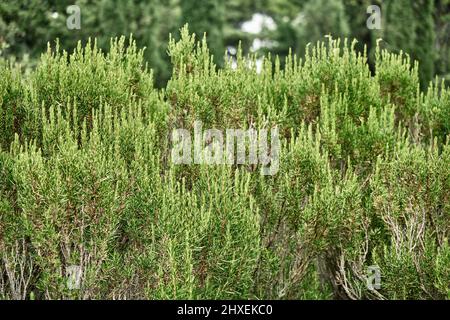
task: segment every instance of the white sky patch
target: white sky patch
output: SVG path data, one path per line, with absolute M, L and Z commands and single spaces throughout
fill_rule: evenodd
M 257 51 L 258 50 L 262 47 L 263 47 L 263 41 L 261 39 L 257 38 L 255 39 L 254 40 L 252 44 L 251 50 L 253 51 Z
M 252 45 L 250 49 L 253 52 L 255 52 L 262 48 L 272 48 L 276 46 L 277 44 L 275 41 L 264 39 L 255 38 L 252 43 Z
M 243 23 L 241 27 L 242 31 L 254 34 L 257 34 L 261 32 L 264 27 L 270 30 L 275 30 L 276 28 L 276 24 L 272 17 L 260 13 L 257 13 L 253 14 L 252 19 Z
M 303 23 L 305 19 L 305 15 L 303 13 L 299 13 L 292 22 L 292 23 L 294 26 L 298 26 L 302 24 Z
M 256 13 L 252 15 L 252 19 L 243 23 L 241 27 L 242 31 L 252 34 L 260 34 L 264 28 L 272 31 L 277 29 L 276 24 L 272 17 L 260 13 Z M 255 52 L 262 48 L 269 48 L 274 45 L 274 42 L 268 40 L 256 38 L 253 41 L 250 51 Z
M 53 19 L 57 19 L 59 15 L 58 12 L 53 12 L 51 15 L 51 16 Z
M 276 30 L 277 26 L 275 22 L 272 17 L 260 13 L 256 13 L 252 15 L 252 19 L 243 23 L 241 27 L 242 31 L 252 34 L 260 34 L 264 28 L 265 28 L 271 31 Z M 277 42 L 266 39 L 255 38 L 252 43 L 250 51 L 255 52 L 262 48 L 269 48 L 275 46 Z M 263 58 L 257 58 L 254 65 L 252 61 L 248 61 L 248 68 L 255 69 L 258 74 L 262 71 L 263 63 Z M 232 47 L 228 47 L 229 54 L 234 56 L 237 52 L 236 48 Z M 237 63 L 234 57 L 231 63 L 231 67 L 233 70 L 237 69 Z

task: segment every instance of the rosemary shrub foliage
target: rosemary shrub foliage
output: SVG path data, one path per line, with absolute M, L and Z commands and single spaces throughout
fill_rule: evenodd
M 23 131 L 21 124 L 26 116 L 26 112 L 22 103 L 25 93 L 25 89 L 22 83 L 20 71 L 16 66 L 9 65 L 6 61 L 0 60 L 0 148 L 8 150 L 10 144 L 14 138 L 14 133 Z
M 154 89 L 152 73 L 143 63 L 143 53 L 131 39 L 128 43 L 124 38 L 112 40 L 109 53 L 100 52 L 93 40 L 70 54 L 49 47 L 35 70 L 28 75 L 5 63 L 0 64 L 0 299 L 138 299 L 233 299 L 237 298 L 280 299 L 328 298 L 373 299 L 436 299 L 449 297 L 450 253 L 448 242 L 450 203 L 449 91 L 442 84 L 431 84 L 426 92 L 420 92 L 417 67 L 408 57 L 378 50 L 375 76 L 370 73 L 365 54 L 355 53 L 355 41 L 328 39 L 306 48 L 304 60 L 290 54 L 281 68 L 279 58 L 243 56 L 239 49 L 235 60 L 226 57 L 223 69 L 216 66 L 209 52 L 206 38 L 199 41 L 184 27 L 179 40 L 170 39 L 169 52 L 174 72 L 165 90 Z M 278 126 L 281 136 L 280 169 L 275 176 L 264 176 L 252 165 L 175 165 L 170 161 L 171 130 L 178 127 L 192 130 L 195 120 L 201 120 L 205 129 L 268 129 Z M 382 286 L 373 292 L 366 285 L 367 267 L 380 266 Z M 74 265 L 82 272 L 78 288 L 69 288 L 69 272 Z

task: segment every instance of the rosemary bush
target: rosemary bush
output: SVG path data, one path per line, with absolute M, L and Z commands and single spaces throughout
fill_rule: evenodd
M 407 56 L 378 50 L 375 75 L 370 72 L 366 54 L 357 54 L 351 41 L 330 39 L 307 48 L 303 61 L 291 54 L 282 65 L 278 58 L 237 55 L 236 60 L 228 59 L 220 70 L 209 54 L 206 38 L 199 42 L 183 27 L 180 40 L 170 39 L 169 50 L 173 68 L 172 78 L 164 89 L 154 89 L 152 73 L 143 62 L 143 53 L 132 40 L 114 39 L 107 54 L 100 51 L 93 40 L 70 54 L 50 46 L 35 70 L 25 75 L 17 68 L 2 61 L 0 68 L 0 299 L 303 299 L 449 299 L 450 249 L 448 242 L 450 222 L 450 92 L 442 84 L 431 84 L 426 92 L 420 91 L 418 68 Z M 275 176 L 262 176 L 254 165 L 176 165 L 170 160 L 171 130 L 179 127 L 191 130 L 198 119 L 208 128 L 279 128 L 281 137 L 280 168 Z M 381 286 L 372 291 L 367 285 L 367 268 L 376 265 L 381 271 Z M 70 283 L 72 266 L 79 268 L 79 278 L 75 287 Z

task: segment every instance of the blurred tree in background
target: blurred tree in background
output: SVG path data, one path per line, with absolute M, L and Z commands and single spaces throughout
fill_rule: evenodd
M 51 19 L 50 1 L 46 2 L 38 0 L 23 1 L 19 0 L 17 1 L 2 1 L 0 4 L 0 42 L 5 44 L 9 47 L 3 54 L 11 55 L 23 58 L 29 56 L 35 57 L 41 53 L 46 46 L 46 41 L 50 40 L 53 35 L 51 28 Z
M 272 32 L 268 31 L 267 35 L 279 44 L 274 48 L 268 48 L 273 52 L 280 55 L 285 56 L 289 53 L 290 48 L 299 55 L 303 55 L 307 44 L 316 42 L 323 39 L 324 35 L 332 35 L 335 37 L 345 37 L 350 35 L 349 23 L 342 0 L 323 0 L 291 1 L 287 6 L 283 6 L 282 1 L 276 0 L 272 6 L 268 6 L 269 9 L 267 14 L 274 16 L 278 28 Z
M 357 48 L 362 51 L 365 45 L 371 54 L 378 38 L 383 38 L 384 46 L 395 52 L 402 50 L 420 62 L 420 75 L 423 88 L 437 75 L 449 79 L 450 69 L 450 0 L 269 0 L 152 0 L 148 1 L 138 0 L 48 0 L 17 0 L 0 2 L 0 55 L 11 58 L 33 68 L 35 59 L 47 48 L 47 42 L 53 42 L 58 38 L 61 47 L 69 51 L 76 47 L 78 40 L 87 41 L 89 37 L 96 37 L 99 48 L 108 49 L 111 37 L 132 34 L 139 46 L 146 47 L 145 56 L 147 62 L 154 71 L 157 85 L 163 86 L 171 74 L 167 50 L 168 33 L 178 36 L 178 29 L 187 22 L 200 40 L 204 33 L 208 33 L 208 43 L 215 60 L 220 65 L 227 47 L 237 47 L 241 40 L 244 53 L 254 50 L 270 51 L 283 57 L 287 55 L 290 47 L 299 56 L 304 54 L 305 46 L 327 36 L 356 38 L 358 42 Z M 241 27 L 258 13 L 271 19 L 276 27 L 269 28 L 263 26 L 259 32 L 247 32 Z M 369 30 L 365 24 L 368 18 L 367 7 L 374 4 L 381 6 L 383 30 Z M 67 7 L 75 4 L 81 8 L 81 30 L 69 30 L 66 25 Z M 259 41 L 259 46 L 252 45 L 255 40 Z
M 425 86 L 432 80 L 435 73 L 435 66 L 434 68 L 435 60 L 437 55 L 434 46 L 436 40 L 435 23 L 433 18 L 434 6 L 434 0 L 419 0 L 414 2 L 415 16 L 418 22 L 415 29 L 416 35 L 416 45 L 412 52 L 414 58 L 420 61 L 420 77 L 423 87 Z
M 394 50 L 398 49 L 408 53 L 413 52 L 416 40 L 415 26 L 421 22 L 415 20 L 414 10 L 412 6 L 408 4 L 409 0 L 388 0 L 385 5 L 385 15 L 384 26 L 382 35 L 385 42 L 390 49 Z
M 183 23 L 188 23 L 191 32 L 195 33 L 198 40 L 202 39 L 205 32 L 208 38 L 208 44 L 211 48 L 211 53 L 220 66 L 225 53 L 224 25 L 225 23 L 225 0 L 202 0 L 201 4 L 197 1 L 181 1 Z
M 436 73 L 444 77 L 448 80 L 450 80 L 450 0 L 436 0 L 435 3 L 434 19 L 436 28 L 436 34 L 435 53 L 437 54 L 435 68 Z
M 386 43 L 388 48 L 395 52 L 402 50 L 410 54 L 412 58 L 420 61 L 420 66 L 419 70 L 422 88 L 425 88 L 434 76 L 434 68 L 435 60 L 437 55 L 434 47 L 436 30 L 433 16 L 434 8 L 434 0 L 420 0 L 411 2 L 407 0 L 390 0 L 385 2 L 386 19 L 384 25 L 385 27 L 383 31 L 382 36 Z

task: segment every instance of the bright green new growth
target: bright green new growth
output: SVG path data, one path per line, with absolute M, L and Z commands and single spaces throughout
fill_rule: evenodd
M 308 47 L 303 62 L 291 54 L 281 68 L 279 58 L 263 57 L 261 71 L 256 71 L 257 57 L 238 56 L 235 62 L 226 59 L 223 68 L 215 67 L 205 40 L 198 42 L 184 27 L 180 41 L 170 39 L 169 52 L 173 66 L 173 76 L 164 90 L 154 89 L 152 75 L 143 65 L 143 57 L 133 41 L 113 40 L 108 54 L 97 50 L 94 41 L 70 54 L 49 48 L 34 71 L 25 77 L 16 67 L 0 63 L 0 297 L 4 299 L 168 299 L 327 299 L 331 298 L 370 299 L 440 299 L 449 297 L 450 249 L 448 242 L 450 226 L 450 92 L 442 85 L 432 85 L 425 94 L 419 90 L 418 65 L 411 66 L 408 57 L 377 50 L 376 74 L 372 76 L 365 57 L 354 50 L 355 43 L 330 39 Z M 263 177 L 253 165 L 174 165 L 170 158 L 172 128 L 192 129 L 195 120 L 202 120 L 205 128 L 279 128 L 282 142 L 279 173 Z M 367 288 L 367 267 L 377 265 L 381 271 L 381 287 L 373 292 Z M 81 267 L 81 280 L 79 288 L 70 288 L 67 275 L 71 266 Z

